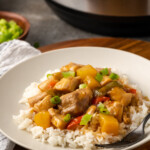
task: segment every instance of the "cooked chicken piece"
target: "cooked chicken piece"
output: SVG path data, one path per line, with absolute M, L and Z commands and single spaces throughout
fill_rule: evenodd
M 131 122 L 131 120 L 129 116 L 127 115 L 129 114 L 124 113 L 123 116 L 123 120 L 125 124 L 130 124 Z
M 117 121 L 122 122 L 123 110 L 123 106 L 119 101 L 115 101 L 111 102 L 112 101 L 106 101 L 104 104 L 110 113 L 110 114 L 114 116 L 119 120 Z
M 54 104 L 52 104 L 50 100 L 51 98 L 50 94 L 49 96 L 48 94 L 44 99 L 40 101 L 35 104 L 34 105 L 34 109 L 36 112 L 45 111 L 46 111 L 50 108 L 54 106 Z
M 64 116 L 62 115 L 56 115 L 54 116 L 53 116 L 51 121 L 53 125 L 57 128 L 61 129 L 65 129 L 66 125 L 67 127 L 67 122 L 64 121 Z
M 112 79 L 108 76 L 103 76 L 103 78 L 101 82 L 100 81 L 101 86 L 103 86 L 112 81 Z
M 56 95 L 56 91 L 52 88 L 48 90 L 47 93 L 52 96 L 52 97 Z
M 57 80 L 59 80 L 63 78 L 62 73 L 63 72 L 57 72 L 53 74 L 53 77 Z
M 100 126 L 99 115 L 100 114 L 96 113 L 92 116 L 92 118 L 89 124 L 89 129 L 90 127 L 93 131 L 97 131 L 99 126 Z
M 56 128 L 63 129 L 66 127 L 67 123 L 67 122 L 64 121 L 64 117 L 66 116 L 60 115 L 60 111 L 56 109 L 52 108 L 51 107 L 48 111 L 50 115 L 52 118 L 51 123 L 52 121 L 52 123 Z
M 63 114 L 67 114 L 68 113 L 72 115 L 73 116 L 75 116 L 83 114 L 85 112 L 89 105 L 93 95 L 92 91 L 88 88 L 84 88 L 86 89 L 79 89 L 75 91 L 64 95 L 60 97 L 61 101 L 62 111 Z
M 133 95 L 131 101 L 131 105 L 136 106 L 138 105 L 139 100 L 137 96 Z
M 91 115 L 95 113 L 97 107 L 95 105 L 91 105 L 86 112 L 86 114 L 90 114 Z
M 123 89 L 118 87 L 116 87 L 112 88 L 112 89 L 109 93 L 112 100 L 119 101 L 124 105 L 122 106 L 127 106 L 131 103 L 132 95 L 131 93 L 126 93 Z
M 75 71 L 81 67 L 84 66 L 79 64 L 73 63 L 72 62 L 67 65 L 62 67 L 61 70 L 62 72 L 67 71 Z
M 49 107 L 48 111 L 51 117 L 52 116 L 53 117 L 55 115 L 59 114 L 60 111 L 58 109 L 50 108 Z
M 69 77 L 67 78 L 62 78 L 59 82 L 58 81 L 54 87 L 55 90 L 60 91 L 67 92 L 71 92 L 75 90 L 78 86 L 80 82 L 80 77 Z
M 36 103 L 40 101 L 46 96 L 49 95 L 45 92 L 41 92 L 43 93 L 40 93 L 30 98 L 28 98 L 28 102 L 31 107 L 33 107 L 35 103 Z
M 54 86 L 58 81 L 59 80 L 54 79 L 53 75 L 52 77 L 51 77 L 44 81 L 39 84 L 38 87 L 41 91 L 46 92 L 53 88 Z
M 131 123 L 130 114 L 129 107 L 125 107 L 124 109 L 123 116 L 123 122 L 126 124 L 130 124 Z
M 100 83 L 94 78 L 96 77 L 89 76 L 87 75 L 84 80 L 84 83 L 91 89 L 95 89 L 99 87 L 100 87 Z

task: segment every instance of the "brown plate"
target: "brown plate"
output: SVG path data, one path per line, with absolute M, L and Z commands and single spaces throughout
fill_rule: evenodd
M 27 19 L 20 15 L 15 13 L 4 11 L 0 11 L 0 19 L 3 19 L 1 18 L 8 20 L 6 21 L 14 20 L 23 30 L 23 34 L 21 35 L 20 36 L 18 39 L 25 39 L 25 38 L 27 35 L 29 31 L 30 27 L 30 25 Z

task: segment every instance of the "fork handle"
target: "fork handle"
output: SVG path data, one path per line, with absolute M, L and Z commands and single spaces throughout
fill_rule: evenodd
M 147 115 L 144 119 L 142 123 L 143 131 L 145 126 L 145 125 L 149 119 L 150 117 L 150 113 L 148 114 Z

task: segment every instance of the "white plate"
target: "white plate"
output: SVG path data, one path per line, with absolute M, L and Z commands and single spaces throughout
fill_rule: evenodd
M 13 122 L 12 115 L 17 114 L 22 107 L 18 102 L 21 97 L 24 90 L 30 83 L 34 81 L 38 81 L 45 73 L 49 69 L 53 70 L 62 66 L 70 62 L 74 62 L 82 64 L 90 64 L 96 67 L 108 67 L 115 68 L 124 73 L 127 74 L 132 83 L 136 83 L 142 90 L 144 94 L 150 97 L 150 61 L 139 56 L 126 52 L 118 50 L 108 48 L 96 47 L 76 47 L 74 48 L 69 48 L 58 50 L 53 51 L 42 54 L 41 55 L 28 60 L 18 65 L 6 73 L 0 80 L 0 128 L 1 132 L 13 141 L 18 144 L 29 149 L 40 150 L 61 150 L 64 148 L 52 147 L 47 144 L 43 144 L 34 139 L 32 139 L 32 135 L 26 132 L 27 131 L 22 131 L 17 129 L 17 125 Z M 145 143 L 150 139 L 150 131 L 144 140 L 133 146 L 127 148 L 133 148 Z

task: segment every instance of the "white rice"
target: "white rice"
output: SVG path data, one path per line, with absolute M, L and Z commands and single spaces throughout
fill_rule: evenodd
M 122 139 L 125 134 L 138 127 L 138 126 L 143 119 L 147 114 L 150 106 L 150 102 L 147 101 L 142 99 L 141 93 L 138 89 L 138 94 L 140 99 L 143 103 L 139 107 L 141 111 L 137 113 L 135 106 L 131 106 L 130 109 L 131 119 L 132 123 L 130 126 L 123 123 L 120 124 L 120 132 L 119 136 L 112 136 L 105 133 L 99 133 L 99 137 L 95 138 L 92 132 L 87 132 L 83 134 L 82 132 L 78 130 L 74 131 L 55 129 L 52 127 L 50 127 L 45 130 L 41 127 L 35 125 L 33 121 L 33 120 L 35 113 L 31 110 L 33 109 L 29 108 L 26 110 L 20 110 L 20 111 L 19 115 L 15 116 L 13 116 L 13 118 L 17 124 L 19 129 L 28 131 L 29 132 L 33 135 L 33 138 L 38 140 L 44 143 L 48 143 L 53 146 L 57 146 L 75 148 L 82 148 L 86 150 L 91 150 L 97 148 L 93 145 L 96 143 L 107 144 L 109 143 L 118 141 Z M 18 102 L 21 103 L 27 104 L 27 99 L 41 92 L 38 88 L 39 83 L 33 82 L 26 88 L 23 94 L 23 98 Z M 129 85 L 127 76 L 125 75 L 120 75 L 122 80 L 123 84 L 128 85 Z M 49 73 L 52 73 L 60 71 L 57 69 L 53 71 L 47 71 L 45 75 L 40 81 L 44 81 L 47 77 L 45 76 Z M 149 121 L 146 125 L 150 127 L 150 119 Z M 137 89 L 135 85 L 133 87 Z M 128 128 L 128 130 L 125 129 Z

